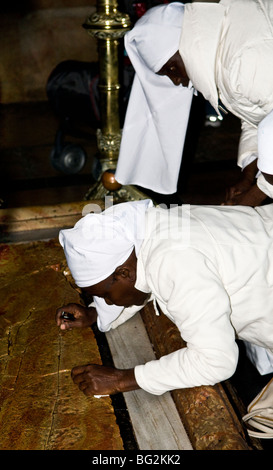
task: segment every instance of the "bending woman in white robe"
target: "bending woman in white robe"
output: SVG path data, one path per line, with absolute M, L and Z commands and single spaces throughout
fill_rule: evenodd
M 125 37 L 125 46 L 136 72 L 125 120 L 116 174 L 116 180 L 123 184 L 137 184 L 161 193 L 170 194 L 176 190 L 192 96 L 194 87 L 220 114 L 219 99 L 226 109 L 241 119 L 242 129 L 238 152 L 238 164 L 242 169 L 242 180 L 235 186 L 231 186 L 226 199 L 227 204 L 259 205 L 268 197 L 273 197 L 273 34 L 273 3 L 269 0 L 223 0 L 218 3 L 197 3 L 160 5 L 148 11 Z

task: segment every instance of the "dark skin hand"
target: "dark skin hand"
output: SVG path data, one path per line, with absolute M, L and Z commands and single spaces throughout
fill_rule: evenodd
M 86 364 L 88 365 L 77 366 L 72 369 L 71 375 L 74 382 L 86 396 L 95 395 L 109 395 L 134 390 L 140 388 L 135 380 L 134 369 L 129 369 L 121 370 L 114 367 L 108 367 L 95 364 Z M 103 281 L 93 286 L 82 289 L 88 296 L 95 296 L 104 298 L 107 304 L 111 305 L 113 304 L 123 306 L 142 305 L 149 295 L 135 288 L 134 286 L 136 279 L 136 258 L 134 250 L 124 265 L 118 267 L 113 274 Z M 58 326 L 63 330 L 69 330 L 75 328 L 89 327 L 96 321 L 97 317 L 96 310 L 92 307 L 83 307 L 82 305 L 70 303 L 56 310 L 56 321 Z M 63 311 L 73 314 L 75 318 L 74 322 L 60 318 Z
M 258 187 L 256 183 L 256 175 L 258 171 L 257 160 L 255 160 L 245 168 L 242 173 L 242 176 L 239 182 L 228 189 L 226 196 L 226 199 L 223 205 L 244 205 L 253 207 L 258 206 L 264 201 L 267 197 Z M 264 174 L 265 178 L 267 176 Z
M 257 164 L 257 159 L 252 162 L 252 163 L 245 167 L 241 174 L 241 177 L 238 183 L 232 186 L 227 190 L 226 195 L 226 202 L 232 202 L 233 198 L 234 198 L 247 191 L 255 184 L 255 177 L 258 171 Z
M 259 206 L 264 202 L 267 197 L 259 188 L 255 183 L 254 185 L 250 187 L 251 188 L 246 191 L 239 194 L 239 195 L 235 196 L 230 200 L 226 201 L 223 205 L 242 205 L 246 206 L 255 207 Z
M 94 364 L 89 364 L 87 365 L 79 366 L 72 368 L 71 376 L 73 381 L 86 396 L 101 395 L 112 395 L 120 392 L 124 392 L 134 390 L 139 387 L 135 380 L 134 369 L 123 370 Z
M 83 328 L 92 326 L 96 322 L 97 318 L 97 313 L 94 307 L 85 307 L 79 304 L 74 303 L 70 303 L 57 309 L 55 319 L 58 326 L 63 330 L 69 330 L 73 328 Z M 62 312 L 66 312 L 71 314 L 74 316 L 74 320 L 70 321 L 62 318 Z

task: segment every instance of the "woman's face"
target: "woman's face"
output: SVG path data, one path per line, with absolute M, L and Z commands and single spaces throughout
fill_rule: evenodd
M 183 61 L 179 52 L 178 50 L 163 66 L 157 73 L 159 75 L 165 75 L 169 77 L 170 79 L 174 84 L 174 85 L 178 86 L 182 84 L 182 86 L 187 87 L 189 83 L 189 78 L 186 72 L 186 70 Z
M 133 305 L 143 305 L 149 296 L 150 294 L 145 293 L 139 290 L 134 287 L 134 282 L 127 272 L 117 269 L 113 274 L 103 281 L 95 285 L 81 289 L 89 296 L 102 297 L 108 305 L 115 305 L 120 306 L 129 307 Z

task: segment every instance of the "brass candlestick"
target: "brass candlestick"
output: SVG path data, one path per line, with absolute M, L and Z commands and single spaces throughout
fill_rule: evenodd
M 96 12 L 86 19 L 84 27 L 91 36 L 97 39 L 98 43 L 99 65 L 99 84 L 101 128 L 97 130 L 97 141 L 102 169 L 102 175 L 101 180 L 89 189 L 85 199 L 100 199 L 110 192 L 113 193 L 114 199 L 142 199 L 143 195 L 133 188 L 123 187 L 116 182 L 114 175 L 117 162 L 121 138 L 119 100 L 120 85 L 119 80 L 119 53 L 120 41 L 124 35 L 130 28 L 131 24 L 129 16 L 118 11 L 117 0 L 97 0 L 97 8 Z

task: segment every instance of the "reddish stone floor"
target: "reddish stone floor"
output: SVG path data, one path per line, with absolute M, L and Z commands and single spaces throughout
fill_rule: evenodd
M 1 425 L 0 450 L 120 450 L 124 448 L 111 399 L 107 397 L 99 399 L 91 397 L 85 397 L 74 384 L 70 375 L 72 367 L 92 362 L 101 364 L 101 357 L 93 331 L 89 329 L 60 332 L 55 322 L 55 312 L 57 307 L 69 302 L 81 302 L 79 294 L 72 285 L 66 265 L 62 249 L 56 240 L 27 243 L 0 245 L 0 296 L 1 300 L 0 313 L 1 349 L 0 400 L 0 419 Z

